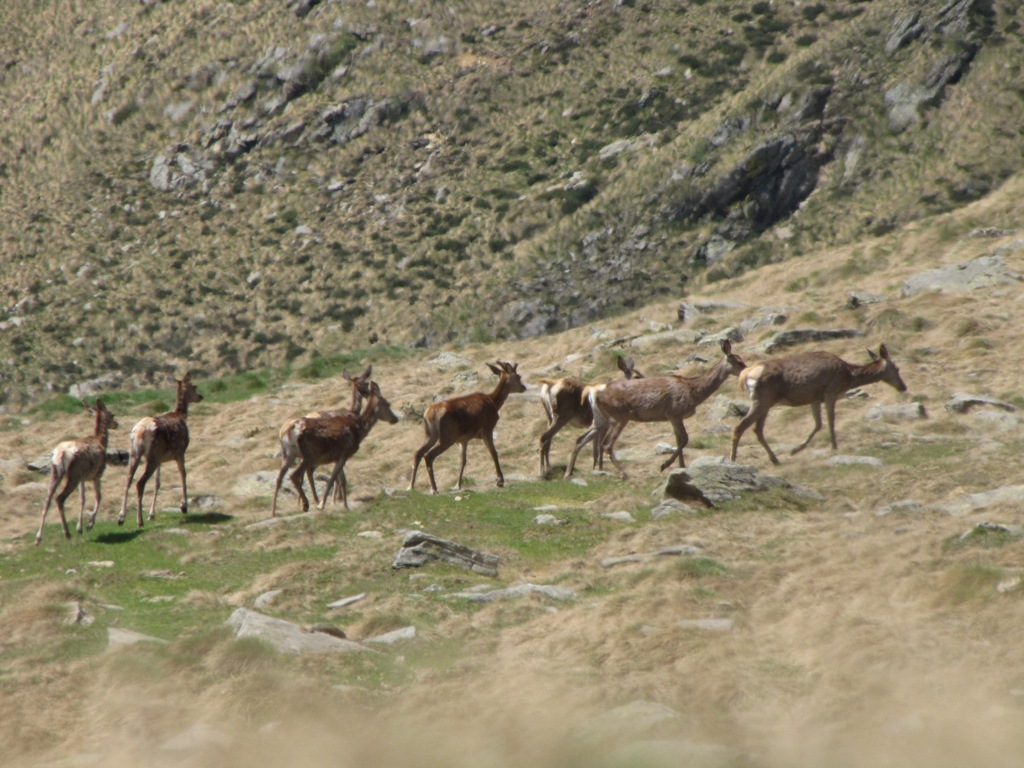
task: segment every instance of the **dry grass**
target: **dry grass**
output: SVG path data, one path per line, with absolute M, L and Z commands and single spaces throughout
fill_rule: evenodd
M 935 511 L 875 513 L 881 506 L 908 499 L 940 504 L 980 490 L 1023 482 L 1014 457 L 1024 446 L 1021 426 L 947 413 L 942 405 L 955 390 L 1006 397 L 1016 392 L 1021 358 L 1015 332 L 1024 320 L 1019 286 L 952 296 L 898 297 L 900 282 L 926 266 L 962 262 L 1014 239 L 956 238 L 942 234 L 1015 210 L 1019 179 L 997 195 L 945 220 L 778 265 L 706 289 L 699 297 L 738 304 L 705 320 L 710 331 L 734 325 L 761 306 L 785 306 L 793 319 L 812 312 L 826 325 L 864 329 L 864 342 L 824 345 L 852 361 L 866 358 L 860 347 L 887 342 L 911 391 L 901 396 L 880 384 L 838 408 L 840 453 L 877 456 L 883 468 L 829 467 L 824 435 L 799 457 L 784 456 L 778 474 L 821 492 L 823 500 L 803 508 L 765 496 L 718 512 L 649 522 L 643 497 L 660 482 L 651 448 L 669 432 L 663 425 L 631 425 L 620 445 L 632 478 L 591 504 L 591 514 L 630 508 L 641 522 L 616 530 L 585 557 L 532 566 L 507 558 L 504 581 L 555 582 L 578 590 L 580 601 L 550 612 L 542 602 L 497 603 L 469 613 L 453 604 L 437 609 L 415 645 L 394 655 L 437 654 L 431 665 L 417 657 L 400 687 L 384 683 L 360 660 L 345 661 L 359 690 L 335 690 L 322 683 L 335 661 L 286 659 L 216 636 L 166 652 L 139 646 L 64 663 L 22 654 L 0 677 L 0 731 L 8 764 L 304 765 L 571 765 L 596 759 L 590 748 L 566 738 L 573 726 L 606 709 L 638 699 L 661 702 L 682 713 L 660 736 L 725 744 L 749 752 L 758 764 L 786 766 L 1015 766 L 1022 755 L 1024 655 L 1019 642 L 1021 588 L 995 589 L 1020 571 L 1018 540 L 995 547 L 948 544 L 981 519 L 1024 525 L 1015 505 L 958 517 Z M 276 468 L 276 427 L 287 418 L 348 397 L 341 380 L 291 387 L 239 404 L 197 406 L 191 416 L 190 491 L 219 496 L 234 525 L 266 518 L 268 505 L 233 495 L 237 475 Z M 9 557 L 29 547 L 44 489 L 18 468 L 65 436 L 89 431 L 85 416 L 22 424 L 5 432 L 0 545 Z M 490 386 L 483 360 L 515 359 L 527 376 L 557 364 L 588 379 L 614 376 L 613 362 L 592 326 L 540 340 L 459 348 Z M 422 434 L 418 421 L 377 427 L 347 470 L 365 530 L 381 530 L 373 501 L 383 488 L 404 488 Z M 352 579 L 372 579 L 393 552 L 395 540 L 333 541 L 315 526 L 267 531 L 252 544 L 263 553 L 320 541 L 337 547 L 336 561 L 317 567 L 348 570 Z M 536 472 L 541 409 L 528 395 L 512 399 L 503 411 L 497 442 L 511 492 Z M 2 609 L 3 652 L 64 631 L 52 606 L 71 598 L 56 574 L 54 582 L 24 593 Z M 420 411 L 452 378 L 429 362 L 433 353 L 375 367 L 375 376 L 397 410 Z M 358 637 L 399 626 L 410 611 L 406 595 L 368 600 L 348 629 Z M 263 590 L 319 576 L 290 567 L 269 570 L 244 590 L 230 595 L 190 594 L 188 605 L 246 605 Z M 667 302 L 602 323 L 603 338 L 622 338 L 674 320 L 675 304 Z M 605 570 L 599 560 L 684 543 L 698 545 L 709 565 L 687 567 L 672 557 Z M 182 752 L 157 747 L 198 721 L 238 738 L 228 750 L 211 744 Z M 798 443 L 812 426 L 808 410 L 772 412 L 767 433 L 778 448 Z M 926 403 L 928 421 L 893 424 L 863 420 L 868 407 L 912 399 Z M 727 453 L 727 434 L 709 433 L 704 408 L 690 423 L 692 439 L 710 447 L 687 449 L 687 458 Z M 487 452 L 474 445 L 467 474 L 478 494 L 497 493 Z M 636 356 L 642 370 L 673 368 L 684 354 L 674 346 Z M 713 634 L 678 628 L 680 620 L 733 618 L 733 632 Z M 119 501 L 124 469 L 108 469 L 103 515 L 111 516 Z M 889 301 L 854 311 L 842 309 L 850 290 L 881 292 Z M 750 438 L 741 445 L 740 460 L 770 470 L 761 448 Z M 438 459 L 439 482 L 450 486 L 457 468 L 457 451 Z M 873 264 L 872 271 L 845 278 L 854 250 Z M 990 348 L 966 347 L 968 322 L 993 343 Z M 75 546 L 58 539 L 51 525 L 45 543 L 75 560 Z M 287 610 L 311 610 L 298 590 L 281 598 Z M 555 457 L 565 456 L 571 444 L 568 430 L 555 443 Z M 929 323 L 882 322 L 886 311 Z M 165 473 L 164 500 L 175 499 L 173 473 Z M 124 413 L 118 444 L 138 413 Z M 409 521 L 419 516 L 415 495 L 407 500 Z M 808 282 L 802 293 L 787 289 L 796 279 Z

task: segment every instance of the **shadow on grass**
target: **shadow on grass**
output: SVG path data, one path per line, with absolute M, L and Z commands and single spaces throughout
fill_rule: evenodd
M 132 541 L 143 533 L 145 529 L 137 529 L 130 531 L 120 531 L 109 533 L 100 534 L 95 537 L 96 543 L 103 544 L 120 544 Z
M 206 513 L 196 514 L 190 513 L 182 516 L 181 521 L 184 524 L 194 525 L 195 524 L 219 524 L 227 522 L 233 519 L 233 515 L 223 513 L 211 512 Z

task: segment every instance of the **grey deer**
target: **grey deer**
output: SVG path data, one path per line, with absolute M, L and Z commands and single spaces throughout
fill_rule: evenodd
M 156 476 L 152 503 L 148 519 L 154 521 L 160 482 L 160 468 L 163 463 L 174 461 L 177 465 L 181 479 L 182 497 L 180 508 L 181 514 L 187 514 L 188 508 L 185 456 L 190 441 L 187 418 L 189 404 L 201 402 L 203 398 L 192 381 L 190 371 L 180 380 L 172 379 L 176 385 L 176 405 L 174 410 L 154 417 L 145 417 L 136 423 L 131 432 L 128 471 L 123 500 L 117 523 L 122 526 L 125 522 L 129 491 L 139 464 L 145 459 L 145 468 L 136 485 L 137 499 L 137 526 L 143 528 L 142 500 L 147 481 L 155 472 Z
M 87 411 L 95 417 L 94 435 L 87 438 L 61 442 L 54 449 L 51 455 L 50 485 L 42 513 L 40 525 L 36 538 L 36 545 L 41 543 L 46 516 L 59 483 L 66 479 L 64 487 L 57 496 L 57 505 L 65 538 L 71 539 L 71 535 L 66 519 L 64 506 L 67 499 L 76 488 L 80 487 L 81 504 L 76 532 L 82 535 L 86 493 L 85 482 L 92 481 L 94 491 L 95 504 L 86 529 L 92 530 L 100 506 L 101 496 L 101 480 L 107 461 L 108 431 L 118 427 L 116 418 L 99 398 L 94 407 L 86 405 Z
M 592 393 L 591 401 L 594 412 L 594 426 L 578 440 L 565 475 L 571 474 L 579 450 L 588 438 L 599 437 L 604 430 L 603 446 L 622 477 L 627 474 L 613 453 L 614 445 L 629 421 L 652 422 L 668 421 L 672 425 L 676 440 L 676 447 L 660 469 L 667 469 L 678 458 L 680 466 L 684 466 L 683 450 L 689 441 L 683 420 L 694 415 L 697 407 L 718 390 L 728 377 L 738 375 L 747 365 L 733 353 L 731 343 L 725 339 L 720 344 L 724 357 L 703 375 L 688 377 L 672 374 L 639 379 L 614 381 Z
M 548 427 L 540 438 L 540 472 L 543 477 L 550 469 L 550 449 L 555 435 L 563 428 L 568 425 L 586 429 L 593 425 L 593 412 L 588 395 L 590 390 L 604 385 L 586 385 L 573 377 L 557 378 L 539 378 L 541 401 L 547 417 Z M 635 368 L 634 358 L 617 357 L 617 366 L 626 379 L 643 378 L 643 374 Z M 603 463 L 600 441 L 594 440 L 594 467 L 600 467 Z
M 295 419 L 285 424 L 280 431 L 282 463 L 276 482 L 272 505 L 272 517 L 276 515 L 277 499 L 284 476 L 297 460 L 299 466 L 289 475 L 298 493 L 300 506 L 303 512 L 309 511 L 309 501 L 304 492 L 302 482 L 304 476 L 312 478 L 312 471 L 319 466 L 333 462 L 334 468 L 317 508 L 322 511 L 333 487 L 338 486 L 345 511 L 349 509 L 347 501 L 347 481 L 344 471 L 345 464 L 355 453 L 378 420 L 391 424 L 397 423 L 399 419 L 382 393 L 377 383 L 358 377 L 352 380 L 365 402 L 358 415 L 344 409 L 322 413 L 318 416 Z
M 752 424 L 757 437 L 773 464 L 778 464 L 779 460 L 765 439 L 764 426 L 770 409 L 776 405 L 795 406 L 810 405 L 815 423 L 813 430 L 801 444 L 792 450 L 793 455 L 804 449 L 822 426 L 821 405 L 825 404 L 832 448 L 837 449 L 835 430 L 835 408 L 838 398 L 852 388 L 883 381 L 900 392 L 905 392 L 907 388 L 896 365 L 891 359 L 886 346 L 882 344 L 877 355 L 868 350 L 871 362 L 865 365 L 853 365 L 828 352 L 816 351 L 797 353 L 769 360 L 750 367 L 741 372 L 739 379 L 740 388 L 748 393 L 752 401 L 751 409 L 733 431 L 731 459 L 735 462 L 739 440 Z

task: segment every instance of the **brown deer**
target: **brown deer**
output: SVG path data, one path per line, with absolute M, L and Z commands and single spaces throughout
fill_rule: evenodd
M 697 407 L 718 389 L 730 375 L 738 375 L 746 367 L 744 362 L 732 352 L 730 342 L 726 340 L 720 344 L 724 357 L 707 372 L 699 376 L 687 377 L 672 374 L 641 379 L 615 381 L 591 393 L 591 402 L 594 413 L 594 426 L 578 440 L 565 475 L 571 474 L 577 454 L 589 435 L 592 440 L 606 430 L 603 446 L 624 480 L 627 475 L 613 453 L 614 445 L 629 421 L 654 422 L 667 421 L 672 425 L 676 440 L 676 448 L 661 466 L 662 471 L 669 467 L 678 457 L 680 466 L 684 466 L 683 450 L 689 440 L 683 421 L 694 415 Z
M 173 460 L 177 464 L 181 479 L 182 490 L 181 513 L 187 514 L 188 504 L 185 463 L 185 453 L 189 444 L 189 430 L 186 422 L 189 404 L 201 402 L 203 397 L 192 382 L 190 371 L 182 380 L 170 379 L 176 383 L 176 405 L 174 410 L 154 417 L 143 417 L 131 430 L 128 472 L 122 505 L 118 519 L 118 525 L 123 525 L 125 521 L 129 490 L 140 462 L 145 459 L 145 468 L 136 485 L 138 509 L 137 514 L 137 526 L 143 528 L 142 503 L 145 486 L 151 475 L 156 474 L 153 499 L 148 519 L 154 521 L 157 498 L 160 487 L 160 465 Z
M 793 455 L 804 449 L 821 427 L 821 404 L 825 403 L 832 448 L 837 449 L 834 425 L 836 400 L 851 388 L 883 381 L 902 393 L 907 390 L 896 365 L 891 359 L 886 346 L 881 344 L 878 356 L 868 350 L 871 362 L 865 365 L 853 365 L 830 353 L 822 351 L 796 353 L 767 361 L 750 367 L 741 372 L 739 379 L 741 390 L 745 390 L 752 399 L 751 409 L 735 428 L 733 434 L 731 459 L 735 462 L 739 439 L 752 424 L 756 435 L 774 465 L 780 463 L 764 437 L 763 429 L 770 409 L 776 405 L 799 406 L 810 405 L 816 425 L 804 442 L 792 450 Z
M 309 509 L 309 503 L 302 486 L 303 476 L 309 477 L 312 485 L 312 475 L 315 467 L 334 462 L 334 468 L 321 500 L 317 501 L 317 507 L 322 511 L 333 487 L 337 482 L 345 510 L 349 509 L 347 502 L 347 480 L 344 473 L 344 465 L 358 450 L 359 446 L 378 420 L 393 424 L 399 420 L 377 384 L 358 379 L 351 380 L 366 400 L 362 411 L 356 414 L 343 410 L 312 417 L 305 417 L 286 423 L 280 433 L 282 464 L 276 481 L 272 507 L 272 517 L 276 516 L 276 504 L 281 484 L 285 474 L 299 460 L 298 467 L 289 475 L 299 495 L 301 510 L 306 513 Z
M 558 379 L 545 378 L 539 379 L 541 401 L 547 417 L 548 429 L 540 436 L 540 470 L 543 477 L 550 469 L 550 449 L 554 437 L 563 427 L 570 425 L 586 429 L 593 424 L 593 413 L 587 391 L 589 387 L 576 379 L 567 377 Z M 643 374 L 635 369 L 635 363 L 631 356 L 627 361 L 618 356 L 617 365 L 627 379 L 636 378 L 643 378 Z M 601 464 L 602 454 L 599 441 L 594 441 L 594 466 Z
M 496 365 L 487 364 L 490 370 L 500 378 L 496 387 L 490 394 L 478 392 L 437 402 L 427 407 L 423 417 L 426 440 L 416 452 L 409 490 L 414 490 L 419 461 L 424 460 L 430 481 L 432 494 L 438 493 L 433 468 L 433 460 L 457 442 L 461 447 L 461 460 L 456 490 L 461 490 L 464 471 L 466 464 L 468 441 L 475 439 L 482 440 L 492 457 L 497 475 L 497 487 L 504 487 L 504 480 L 492 434 L 499 419 L 499 412 L 509 394 L 526 392 L 526 388 L 517 371 L 517 363 L 496 361 Z
M 41 543 L 46 516 L 55 492 L 61 480 L 66 479 L 66 484 L 57 497 L 57 505 L 65 538 L 71 538 L 64 507 L 66 501 L 76 487 L 80 487 L 81 504 L 76 533 L 82 534 L 86 494 L 85 481 L 92 481 L 94 490 L 95 504 L 86 529 L 92 530 L 100 506 L 101 496 L 101 480 L 107 461 L 108 431 L 118 427 L 116 418 L 98 398 L 95 407 L 85 406 L 88 412 L 96 417 L 93 437 L 61 442 L 54 449 L 51 455 L 51 473 L 48 493 L 43 509 L 39 530 L 36 537 L 36 545 Z
M 344 413 L 359 414 L 363 400 L 363 392 L 371 377 L 372 371 L 372 364 L 363 373 L 353 378 L 346 370 L 342 374 L 344 379 L 350 382 L 352 391 L 351 404 L 348 408 L 340 408 L 315 411 L 305 414 L 305 418 L 316 418 L 322 416 L 330 416 L 339 415 Z M 314 477 L 314 468 L 310 467 L 307 476 L 314 503 L 319 507 L 319 500 L 316 489 Z M 341 492 L 341 488 L 336 485 L 334 501 L 339 501 Z M 280 435 L 296 420 L 292 420 L 281 427 Z

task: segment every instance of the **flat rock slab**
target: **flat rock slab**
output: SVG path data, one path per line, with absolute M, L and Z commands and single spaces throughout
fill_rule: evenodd
M 644 766 L 644 768 L 684 768 L 692 766 L 703 768 L 734 768 L 735 766 L 751 764 L 742 753 L 723 745 L 679 740 L 659 740 L 655 739 L 634 742 L 615 749 L 596 763 L 601 768 L 608 766 Z
M 530 583 L 526 583 L 502 589 L 492 590 L 485 592 L 470 593 L 466 592 L 456 594 L 455 597 L 463 598 L 472 602 L 478 602 L 487 603 L 499 600 L 521 598 L 536 594 L 561 602 L 573 601 L 577 599 L 576 593 L 568 588 L 545 585 L 538 585 Z
M 165 640 L 129 630 L 122 629 L 114 627 L 109 627 L 107 631 L 108 635 L 108 647 L 133 645 L 142 642 L 153 642 L 161 644 L 166 644 Z
M 945 405 L 946 410 L 955 413 L 965 414 L 972 409 L 978 407 L 990 407 L 1009 412 L 1017 411 L 1016 406 L 987 396 L 962 393 L 954 393 L 952 397 Z
M 911 297 L 925 292 L 958 293 L 1021 281 L 1021 275 L 1009 269 L 1000 255 L 989 255 L 956 265 L 931 270 L 915 275 L 903 282 L 901 292 L 903 297 Z
M 632 702 L 598 714 L 580 723 L 573 728 L 573 738 L 582 742 L 603 743 L 616 740 L 632 740 L 645 737 L 665 724 L 678 722 L 681 718 L 680 714 L 674 709 L 658 703 L 640 700 Z
M 1024 500 L 1024 485 L 1015 485 L 1011 486 L 1005 486 L 987 491 L 967 495 L 959 499 L 939 506 L 942 511 L 954 516 L 961 516 L 1002 504 L 1011 504 L 1019 506 Z
M 875 468 L 879 468 L 883 467 L 883 461 L 874 457 L 866 456 L 844 455 L 834 455 L 827 460 L 826 464 L 832 466 L 863 466 Z
M 243 608 L 238 608 L 230 616 L 227 623 L 234 631 L 237 638 L 251 637 L 266 642 L 281 652 L 297 654 L 312 653 L 339 653 L 370 650 L 360 644 L 320 632 L 309 632 L 294 623 L 271 617 Z
M 391 645 L 404 640 L 414 639 L 416 636 L 416 630 L 415 626 L 408 626 L 368 638 L 363 642 L 384 645 Z
M 863 332 L 857 329 L 791 329 L 777 332 L 765 341 L 757 345 L 753 349 L 760 352 L 770 353 L 793 346 L 806 343 L 828 341 L 840 339 L 855 338 L 863 336 Z
M 420 531 L 411 531 L 406 535 L 401 549 L 396 555 L 392 564 L 392 568 L 419 567 L 433 561 L 440 561 L 487 576 L 497 576 L 499 560 L 498 556 L 477 551 L 465 546 L 430 535 Z
M 865 415 L 865 419 L 872 420 L 878 420 L 889 423 L 922 420 L 927 419 L 927 412 L 923 403 L 910 403 L 897 405 L 871 407 Z
M 762 474 L 754 466 L 734 464 L 723 460 L 719 462 L 695 462 L 688 468 L 675 470 L 670 473 L 662 489 L 662 499 L 672 498 L 683 501 L 700 501 L 712 507 L 722 503 L 734 500 L 745 494 L 779 488 L 786 490 L 802 498 L 820 500 L 821 494 L 780 477 Z

